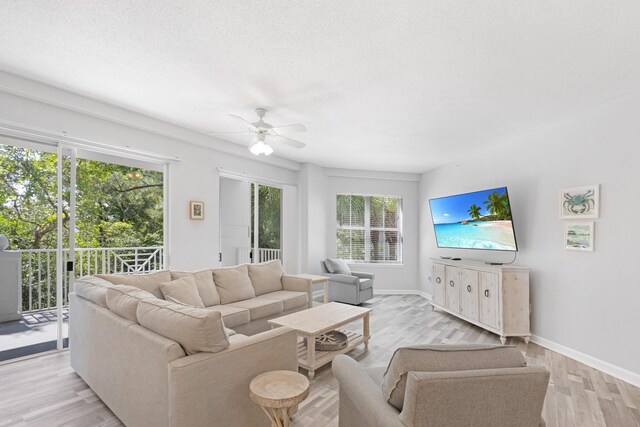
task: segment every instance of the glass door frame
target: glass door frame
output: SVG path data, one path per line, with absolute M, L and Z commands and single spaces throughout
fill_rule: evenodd
M 74 268 L 75 260 L 75 241 L 76 197 L 77 184 L 76 180 L 77 164 L 77 149 L 74 147 L 68 147 L 58 142 L 57 149 L 57 188 L 58 192 L 57 197 L 57 246 L 56 293 L 57 342 L 56 347 L 58 351 L 64 350 L 63 310 L 64 296 L 64 276 L 67 275 L 67 280 L 68 292 L 73 292 L 75 276 Z M 68 257 L 65 263 L 64 238 L 63 220 L 64 212 L 64 190 L 63 173 L 65 156 L 69 156 L 69 166 L 70 170 L 69 187 L 69 246 Z

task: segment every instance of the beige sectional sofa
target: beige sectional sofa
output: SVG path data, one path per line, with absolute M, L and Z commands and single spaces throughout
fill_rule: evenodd
M 283 273 L 279 261 L 266 263 L 192 272 L 163 271 L 146 275 L 102 275 L 86 277 L 76 281 L 75 292 L 70 294 L 70 347 L 72 367 L 120 419 L 128 426 L 269 426 L 268 419 L 249 397 L 249 381 L 258 374 L 273 370 L 297 370 L 297 339 L 295 331 L 288 328 L 268 329 L 267 320 L 311 307 L 311 284 L 309 280 Z

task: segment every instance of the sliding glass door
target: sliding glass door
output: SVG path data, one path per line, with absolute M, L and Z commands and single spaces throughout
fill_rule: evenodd
M 68 302 L 75 278 L 100 273 L 131 273 L 158 270 L 164 267 L 163 227 L 164 215 L 163 201 L 164 195 L 162 165 L 134 161 L 114 156 L 66 147 L 55 143 L 43 144 L 0 137 L 0 233 L 11 241 L 8 250 L 0 253 L 0 361 L 68 347 Z
M 61 349 L 68 346 L 67 322 L 68 318 L 68 295 L 72 280 L 66 271 L 67 251 L 73 253 L 73 233 L 68 231 L 74 230 L 74 176 L 75 172 L 74 151 L 52 144 L 22 143 L 21 146 L 5 144 L 0 145 L 0 233 L 6 236 L 10 241 L 9 251 L 0 253 L 3 298 L 0 304 L 0 361 L 51 350 Z
M 282 213 L 282 189 L 270 186 L 251 183 L 251 222 L 252 262 L 256 263 L 263 262 L 275 259 L 282 259 L 282 244 L 281 235 Z
M 249 180 L 220 177 L 220 246 L 221 250 L 219 258 L 221 266 L 230 266 L 245 263 L 255 263 L 278 259 L 282 260 L 282 189 L 274 186 L 265 185 Z

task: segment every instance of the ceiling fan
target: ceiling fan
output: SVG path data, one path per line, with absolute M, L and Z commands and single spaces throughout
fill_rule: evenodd
M 253 141 L 249 147 L 251 154 L 268 156 L 274 151 L 268 142 L 273 141 L 297 148 L 303 148 L 305 144 L 296 140 L 283 136 L 283 134 L 295 132 L 304 132 L 308 129 L 301 124 L 293 124 L 284 126 L 274 127 L 263 120 L 267 110 L 263 108 L 256 108 L 256 112 L 260 120 L 253 123 L 237 115 L 229 114 L 229 116 L 241 121 L 248 126 L 248 131 L 232 132 L 213 132 L 210 134 L 240 134 L 253 135 Z

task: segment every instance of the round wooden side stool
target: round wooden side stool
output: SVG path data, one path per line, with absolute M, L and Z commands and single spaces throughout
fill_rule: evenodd
M 261 407 L 270 420 L 272 427 L 291 427 L 290 417 L 297 410 L 298 404 L 304 400 L 309 394 L 309 381 L 305 376 L 297 372 L 284 370 L 267 372 L 257 376 L 250 383 L 250 398 Z

